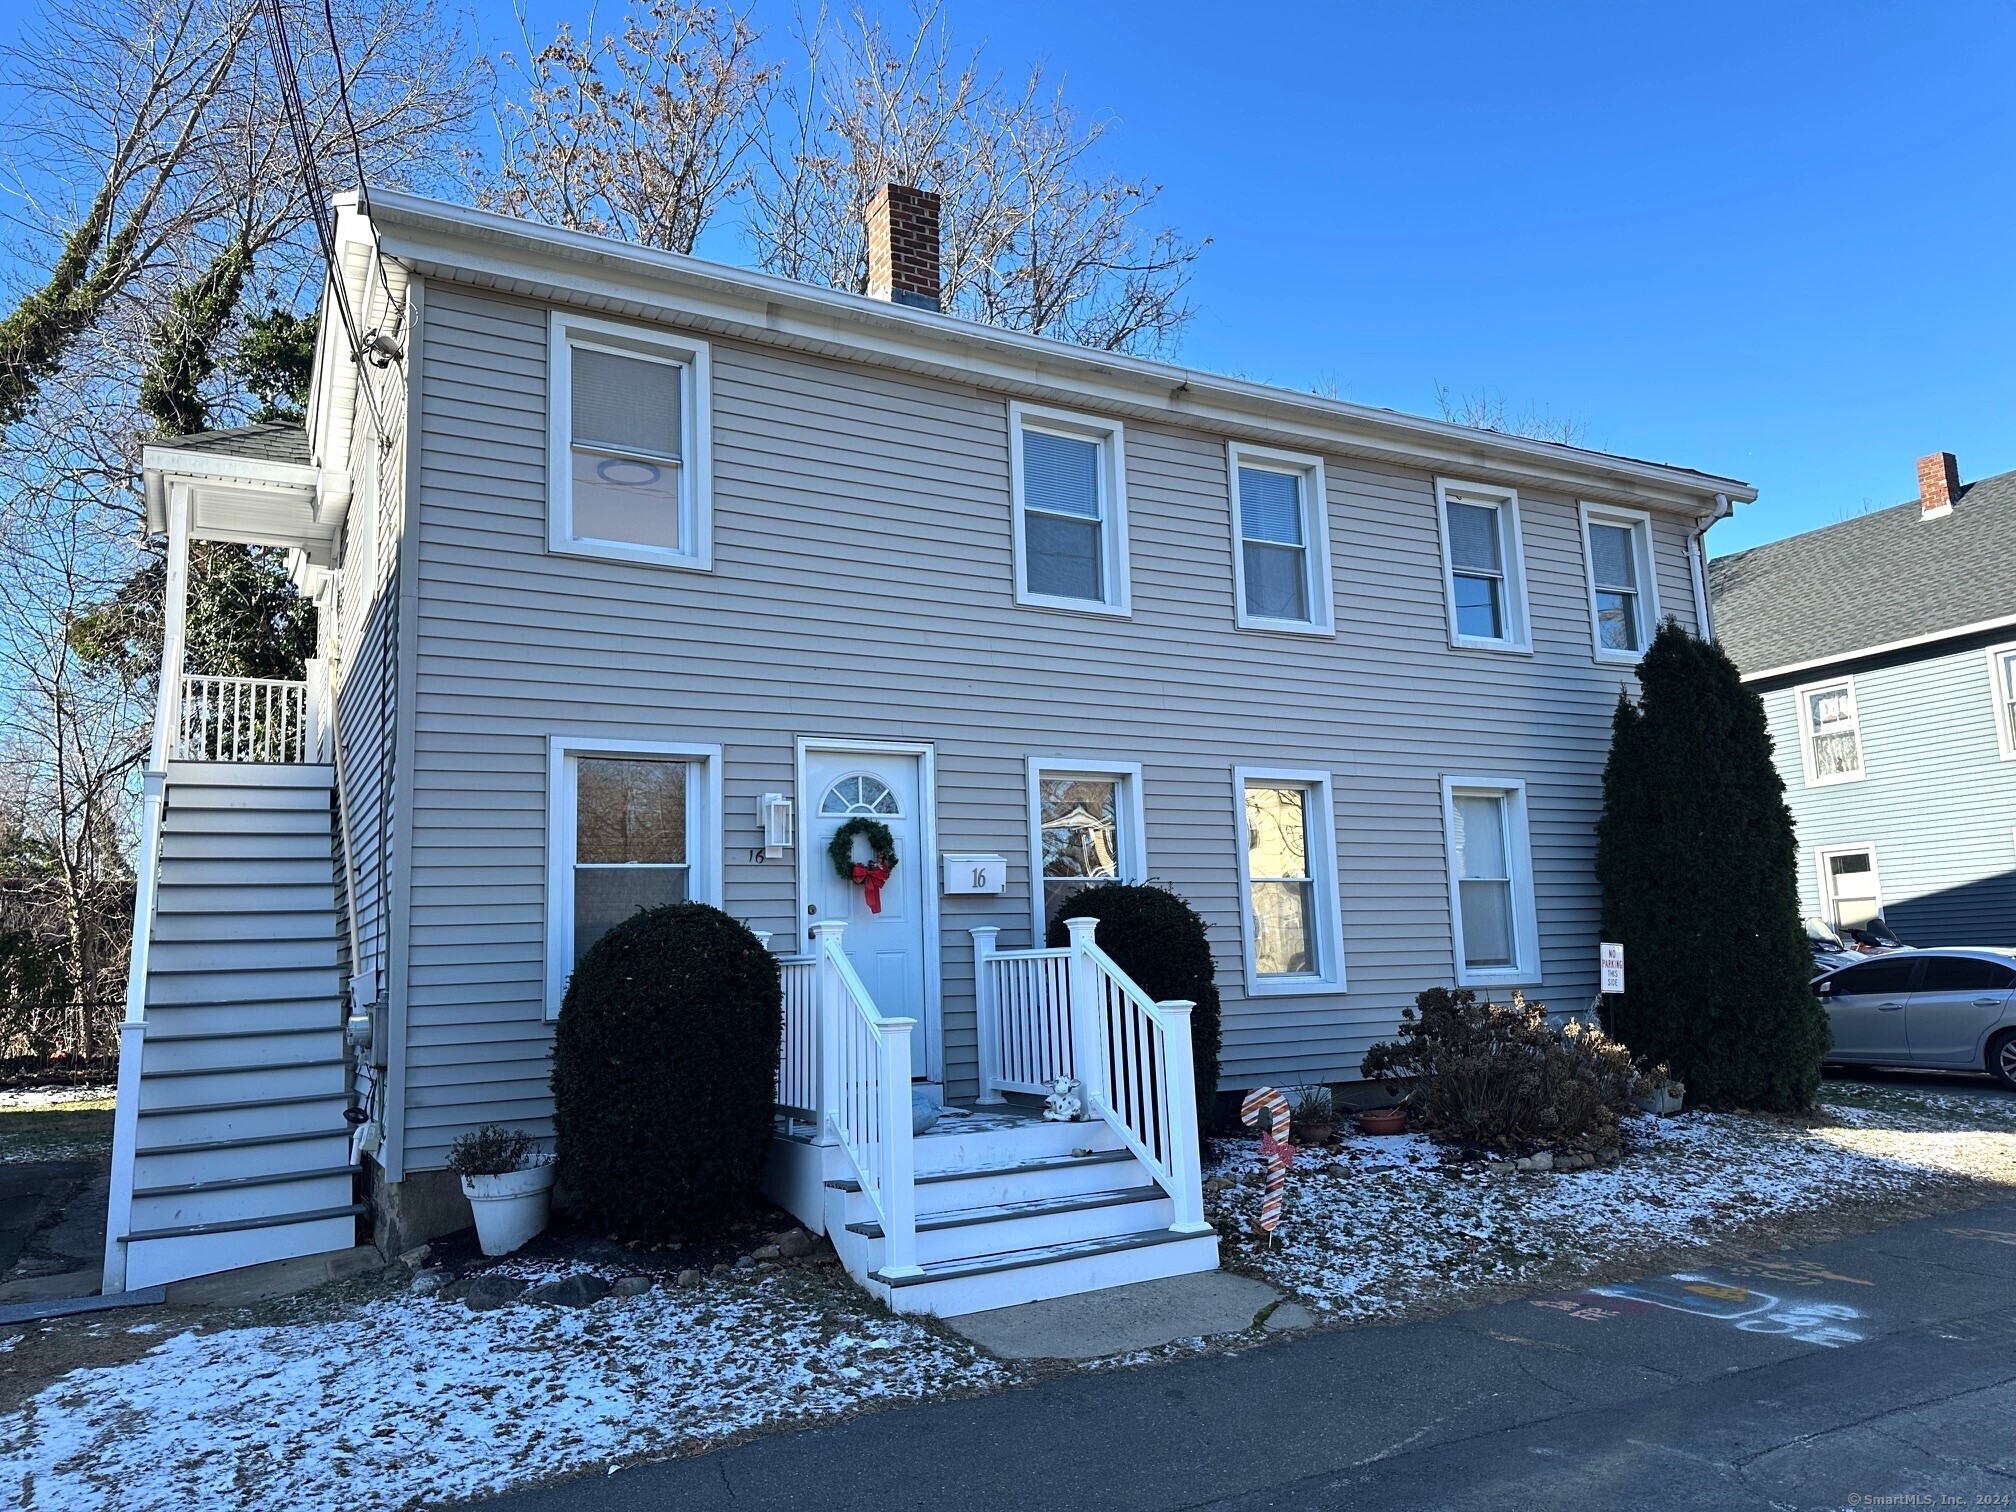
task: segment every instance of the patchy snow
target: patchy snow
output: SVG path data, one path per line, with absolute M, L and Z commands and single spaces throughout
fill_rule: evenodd
M 520 1306 L 474 1314 L 459 1304 L 409 1297 L 371 1301 L 335 1316 L 306 1315 L 277 1324 L 175 1334 L 129 1364 L 73 1371 L 0 1420 L 0 1460 L 19 1468 L 20 1506 L 41 1509 L 336 1506 L 383 1510 L 476 1497 L 570 1471 L 678 1453 L 748 1429 L 990 1386 L 1006 1376 L 976 1350 L 883 1311 L 844 1284 L 798 1275 L 667 1290 L 578 1310 Z
M 1822 1100 L 1836 1123 L 1812 1126 L 1766 1117 L 1692 1113 L 1669 1119 L 1635 1118 L 1626 1126 L 1631 1153 L 1622 1164 L 1569 1173 L 1494 1177 L 1453 1159 L 1421 1135 L 1348 1139 L 1337 1158 L 1304 1153 L 1291 1173 L 1283 1218 L 1270 1248 L 1240 1239 L 1259 1210 L 1261 1161 L 1252 1143 L 1230 1147 L 1213 1172 L 1244 1178 L 1212 1201 L 1231 1263 L 1299 1293 L 1334 1319 L 1371 1319 L 1482 1287 L 1579 1275 L 1634 1252 L 1712 1243 L 1760 1222 L 1825 1206 L 1832 1199 L 1902 1196 L 1933 1177 L 2016 1179 L 2016 1104 L 1990 1098 L 1830 1083 Z
M 0 1089 L 0 1111 L 20 1110 L 58 1107 L 81 1102 L 104 1102 L 116 1098 L 116 1086 L 109 1084 L 95 1086 L 49 1086 Z

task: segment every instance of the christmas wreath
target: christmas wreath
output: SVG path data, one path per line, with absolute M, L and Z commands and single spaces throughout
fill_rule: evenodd
M 881 910 L 881 891 L 897 863 L 893 837 L 886 825 L 870 818 L 855 818 L 841 824 L 828 846 L 828 854 L 837 874 L 843 879 L 861 886 L 871 913 L 878 914 Z M 854 861 L 854 841 L 857 836 L 864 838 L 868 844 L 871 860 L 865 864 Z

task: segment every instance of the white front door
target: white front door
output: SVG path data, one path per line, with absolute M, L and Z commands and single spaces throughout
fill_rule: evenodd
M 926 891 L 932 880 L 931 857 L 925 853 L 920 758 L 913 754 L 814 749 L 805 753 L 806 924 L 837 920 L 847 923 L 842 945 L 883 1015 L 916 1019 L 911 1041 L 913 1077 L 928 1076 L 926 989 Z M 893 840 L 898 863 L 880 892 L 880 912 L 871 911 L 864 887 L 841 877 L 828 852 L 839 828 L 856 817 L 886 825 Z M 855 837 L 854 860 L 869 860 L 865 840 Z

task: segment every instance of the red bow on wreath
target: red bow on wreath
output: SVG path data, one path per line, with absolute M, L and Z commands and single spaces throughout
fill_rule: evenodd
M 865 900 L 872 914 L 879 914 L 881 910 L 881 890 L 891 875 L 892 865 L 879 863 L 873 866 L 854 863 L 852 870 L 852 880 L 863 888 Z

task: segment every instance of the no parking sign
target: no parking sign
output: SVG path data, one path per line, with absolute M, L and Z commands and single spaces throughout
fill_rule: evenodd
M 1600 947 L 1601 992 L 1605 994 L 1622 994 L 1625 990 L 1625 956 L 1623 944 L 1614 942 L 1601 942 Z

